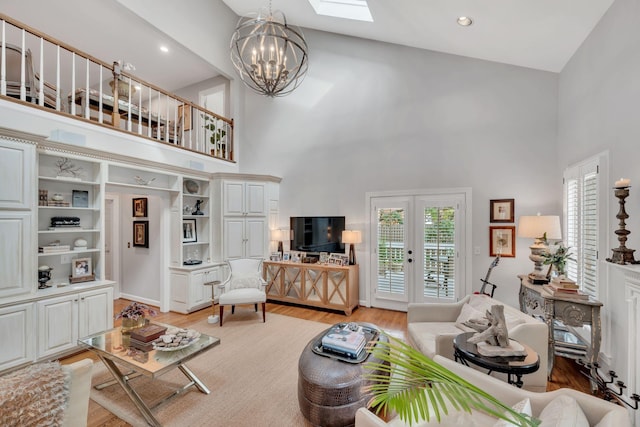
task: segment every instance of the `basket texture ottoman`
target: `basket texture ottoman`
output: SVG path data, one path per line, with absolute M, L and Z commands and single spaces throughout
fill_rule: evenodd
M 317 354 L 312 350 L 316 344 L 329 329 L 326 330 L 310 341 L 303 351 L 299 359 L 298 380 L 298 398 L 300 409 L 307 420 L 315 426 L 328 427 L 336 427 L 353 426 L 355 422 L 355 414 L 359 407 L 365 407 L 371 395 L 363 393 L 362 387 L 369 383 L 362 379 L 364 365 L 369 361 L 380 362 L 379 360 L 370 355 L 361 363 L 351 363 Z M 386 337 L 380 336 L 380 340 L 386 341 Z M 371 324 L 361 324 L 371 327 Z

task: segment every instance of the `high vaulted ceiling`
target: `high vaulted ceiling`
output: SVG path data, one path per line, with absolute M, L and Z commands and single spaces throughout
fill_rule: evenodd
M 555 72 L 559 72 L 615 0 L 367 0 L 375 22 L 362 22 L 316 15 L 308 0 L 272 0 L 272 8 L 284 11 L 290 23 L 307 28 L 403 45 Z M 168 90 L 174 90 L 216 76 L 215 68 L 177 43 L 114 0 L 0 0 L 0 11 L 39 30 L 105 61 L 123 59 L 136 65 L 135 75 Z M 223 0 L 237 15 L 245 15 L 268 5 L 268 0 Z M 472 17 L 475 22 L 469 27 L 460 27 L 455 20 L 461 15 Z M 160 42 L 167 44 L 173 54 L 165 57 L 158 55 L 157 47 Z

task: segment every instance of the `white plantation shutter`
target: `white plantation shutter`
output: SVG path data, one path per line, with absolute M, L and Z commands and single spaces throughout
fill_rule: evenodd
M 598 205 L 599 195 L 599 160 L 595 160 L 567 169 L 564 174 L 565 214 L 565 244 L 570 247 L 575 261 L 567 261 L 567 275 L 578 283 L 584 292 L 596 297 L 598 292 L 598 239 L 599 209 Z
M 425 279 L 424 297 L 444 298 L 449 299 L 455 297 L 456 285 L 456 231 L 455 227 L 458 220 L 455 206 L 427 206 L 424 210 L 424 241 L 423 262 L 424 268 L 423 275 Z

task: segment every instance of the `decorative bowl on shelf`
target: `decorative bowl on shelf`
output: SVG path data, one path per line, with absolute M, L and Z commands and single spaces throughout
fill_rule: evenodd
M 186 191 L 190 194 L 197 194 L 199 190 L 199 186 L 197 182 L 193 180 L 189 179 L 188 179 L 184 181 L 184 186 Z

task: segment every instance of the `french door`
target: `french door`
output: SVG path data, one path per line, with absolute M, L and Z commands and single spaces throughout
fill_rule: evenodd
M 464 292 L 464 261 L 465 199 L 464 194 L 418 194 L 414 195 L 371 197 L 370 239 L 372 246 L 370 251 L 371 305 L 377 307 L 405 311 L 409 302 L 451 302 L 457 300 Z

